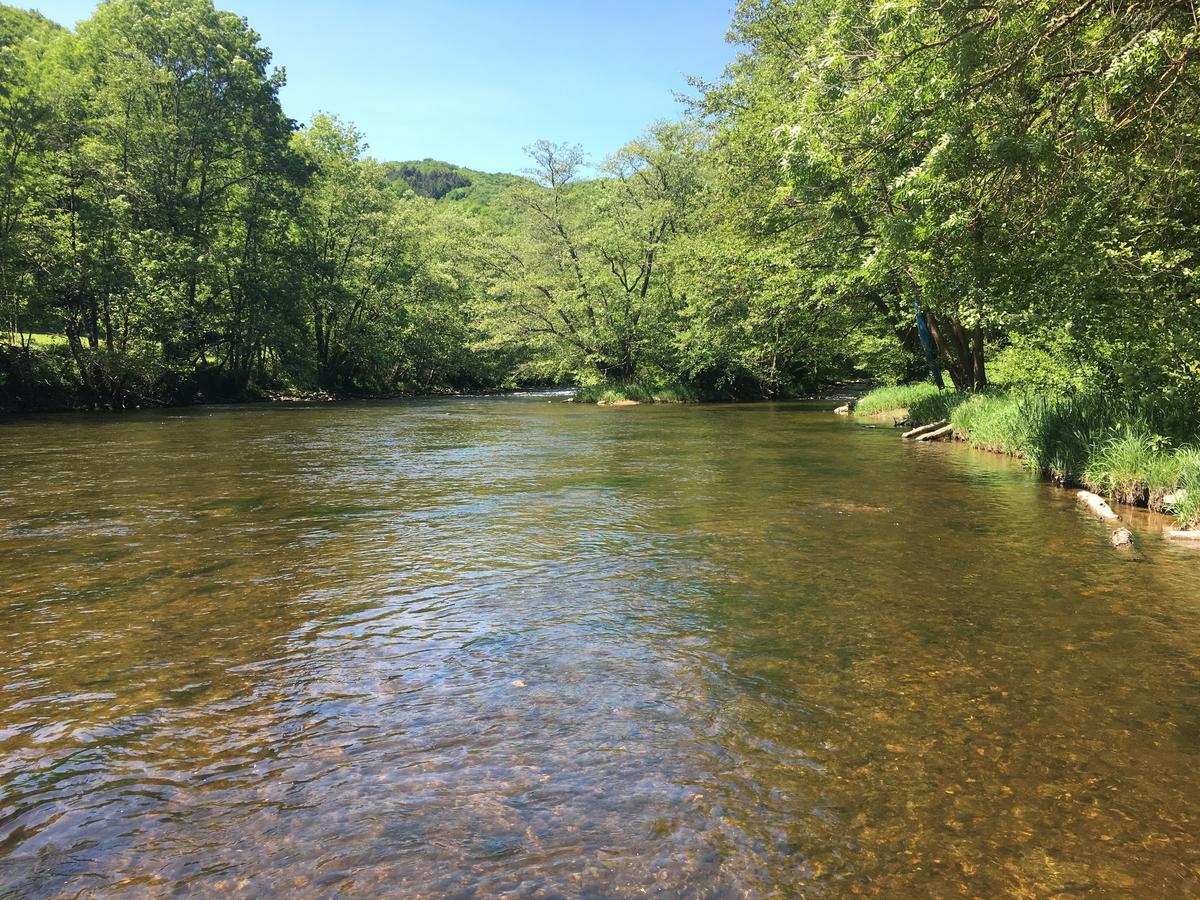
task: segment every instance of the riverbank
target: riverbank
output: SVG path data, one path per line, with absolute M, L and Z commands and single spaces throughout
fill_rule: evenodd
M 236 396 L 221 395 L 210 397 L 198 395 L 182 401 L 157 400 L 149 397 L 144 402 L 118 406 L 81 402 L 73 403 L 30 403 L 18 405 L 0 405 L 0 417 L 49 414 L 98 413 L 120 413 L 146 409 L 179 410 L 205 406 L 236 406 L 256 404 L 314 404 L 402 400 L 447 397 L 477 397 L 549 393 L 569 400 L 575 389 L 556 386 L 521 386 L 512 388 L 451 388 L 371 393 L 330 391 L 322 389 L 273 390 L 256 391 Z
M 645 380 L 627 382 L 617 381 L 604 381 L 579 387 L 574 398 L 575 402 L 600 405 L 623 406 L 653 403 L 681 403 L 698 402 L 701 398 L 696 391 L 684 385 L 674 382 L 658 382 Z
M 630 382 L 604 381 L 579 387 L 574 396 L 575 402 L 611 406 L 622 406 L 646 404 L 712 403 L 808 400 L 857 402 L 868 390 L 867 383 L 859 381 L 840 381 L 825 383 L 815 389 L 769 396 L 752 390 L 706 391 L 674 381 L 657 381 L 644 379 Z
M 169 364 L 162 353 L 147 346 L 127 353 L 87 347 L 73 354 L 65 336 L 41 333 L 23 336 L 18 343 L 0 331 L 0 415 L 75 411 L 88 412 L 271 402 L 321 402 L 343 400 L 379 400 L 522 390 L 505 372 L 485 366 L 427 367 L 420 376 L 358 379 L 333 375 L 319 379 L 314 371 L 286 372 L 285 367 L 265 364 L 234 376 L 222 362 L 211 359 Z M 343 386 L 338 388 L 316 386 L 318 382 Z
M 1191 423 L 1173 411 L 1096 396 L 1054 397 L 1033 393 L 996 391 L 976 394 L 942 391 L 928 384 L 883 387 L 865 394 L 854 407 L 854 416 L 893 419 L 917 427 L 945 421 L 952 430 L 948 434 L 976 448 L 1012 456 L 1048 480 L 1064 487 L 1083 487 L 1114 501 L 1175 515 L 1181 530 L 1200 527 L 1200 447 L 1187 438 L 1195 434 Z

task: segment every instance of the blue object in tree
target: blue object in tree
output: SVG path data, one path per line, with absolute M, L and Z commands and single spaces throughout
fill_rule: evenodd
M 920 339 L 933 380 L 940 391 L 945 389 L 939 358 L 924 314 L 920 306 L 919 300 L 914 299 L 913 304 L 915 312 L 916 324 Z

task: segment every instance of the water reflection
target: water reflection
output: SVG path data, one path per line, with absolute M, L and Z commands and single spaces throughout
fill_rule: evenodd
M 1001 460 L 950 446 L 914 447 L 799 405 L 594 409 L 534 397 L 12 421 L 0 429 L 0 892 L 40 897 L 87 890 L 455 894 L 799 894 L 973 894 L 1132 891 L 1169 897 L 1198 892 L 1197 814 L 1200 735 L 1198 557 L 1145 538 L 1145 564 L 1125 564 L 1077 507 Z

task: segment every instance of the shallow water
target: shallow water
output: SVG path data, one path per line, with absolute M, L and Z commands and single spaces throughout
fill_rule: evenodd
M 0 434 L 0 895 L 235 893 L 458 895 L 967 895 L 1090 893 L 1174 897 L 1200 894 L 1200 552 L 1161 542 L 1156 521 L 1140 518 L 1141 562 L 1109 550 L 1106 531 L 1064 494 L 1037 483 L 1007 461 L 954 446 L 903 446 L 892 429 L 870 429 L 806 405 L 596 408 L 526 397 L 349 405 L 250 407 L 10 420 Z

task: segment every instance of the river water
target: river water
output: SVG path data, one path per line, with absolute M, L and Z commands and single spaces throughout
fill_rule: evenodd
M 1139 518 L 1140 560 L 1110 550 L 1105 529 L 1072 501 L 1004 460 L 955 446 L 903 445 L 892 428 L 868 428 L 806 404 L 597 408 L 539 396 L 311 406 L 266 406 L 8 420 L 0 435 L 0 896 L 170 893 L 611 896 L 1053 895 L 1060 892 L 1175 897 L 1200 894 L 1200 552 L 1163 543 L 1156 520 Z

